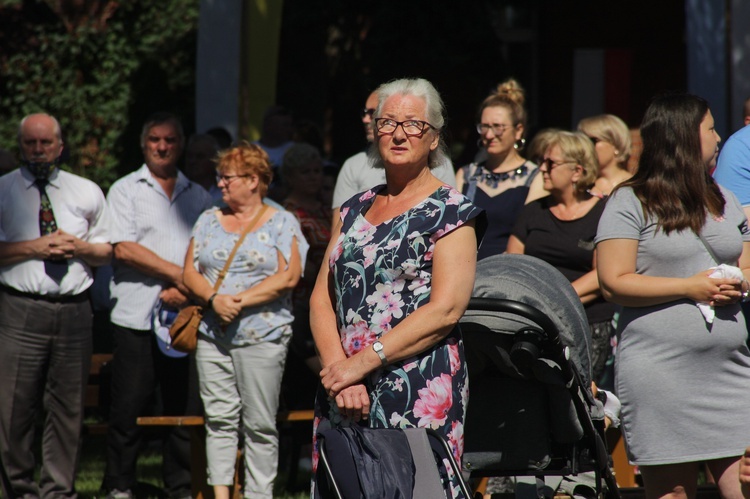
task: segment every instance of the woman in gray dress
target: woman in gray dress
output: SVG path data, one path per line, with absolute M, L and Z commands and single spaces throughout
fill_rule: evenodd
M 655 98 L 645 114 L 641 129 L 644 147 L 637 174 L 614 191 L 601 218 L 596 239 L 600 287 L 606 299 L 624 306 L 618 325 L 619 341 L 616 368 L 616 390 L 623 404 L 622 418 L 629 459 L 640 467 L 648 497 L 695 497 L 699 462 L 706 462 L 724 498 L 741 498 L 737 464 L 747 442 L 747 421 L 750 414 L 750 352 L 746 346 L 747 330 L 738 302 L 750 292 L 750 231 L 737 197 L 714 182 L 708 172 L 715 164 L 720 139 L 714 128 L 714 121 L 705 99 L 685 94 L 671 94 Z M 719 263 L 734 267 L 735 277 L 710 277 Z

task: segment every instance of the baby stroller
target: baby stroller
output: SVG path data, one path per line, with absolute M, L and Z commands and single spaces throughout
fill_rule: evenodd
M 548 497 L 561 490 L 575 497 L 619 497 L 603 437 L 604 419 L 602 404 L 591 394 L 590 335 L 585 313 L 578 297 L 566 278 L 549 264 L 531 256 L 502 254 L 479 261 L 473 297 L 461 323 L 469 371 L 470 396 L 464 438 L 463 471 L 473 477 L 522 476 L 533 477 L 530 482 L 516 484 L 516 497 Z M 551 477 L 559 477 L 550 489 Z

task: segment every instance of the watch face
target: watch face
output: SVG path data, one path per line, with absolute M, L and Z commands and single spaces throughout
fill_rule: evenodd
M 378 341 L 377 340 L 374 344 L 373 342 L 373 349 L 377 352 L 381 351 L 383 349 L 383 345 Z

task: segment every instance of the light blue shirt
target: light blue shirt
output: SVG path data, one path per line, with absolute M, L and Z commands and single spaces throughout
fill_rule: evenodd
M 261 226 L 247 235 L 231 263 L 218 293 L 235 295 L 248 289 L 278 272 L 278 253 L 287 261 L 291 261 L 292 241 L 296 238 L 302 266 L 304 266 L 309 245 L 302 234 L 299 223 L 292 213 L 285 211 L 277 211 Z M 211 311 L 206 313 L 200 327 L 201 333 L 221 343 L 238 346 L 289 338 L 291 334 L 292 313 L 291 296 L 290 292 L 269 303 L 255 307 L 247 307 L 242 310 L 239 319 L 222 329 L 215 314 Z M 240 235 L 226 231 L 221 225 L 215 208 L 203 213 L 195 224 L 193 235 L 193 255 L 195 267 L 213 287 Z
M 750 206 L 750 125 L 737 131 L 729 138 L 721 149 L 718 160 L 717 167 L 713 175 L 715 180 L 724 187 L 732 191 L 738 198 L 743 206 Z
M 211 197 L 205 189 L 189 180 L 179 171 L 172 199 L 166 195 L 160 185 L 153 177 L 147 166 L 143 165 L 140 169 L 122 178 L 113 184 L 109 191 L 107 198 L 112 224 L 112 244 L 126 241 L 135 242 L 152 251 L 161 258 L 182 267 L 191 236 L 192 228 L 199 215 L 211 205 Z M 113 306 L 111 313 L 111 321 L 119 326 L 140 330 L 150 330 L 152 314 L 160 293 L 167 283 L 154 277 L 147 275 L 128 265 L 120 264 L 115 260 L 113 281 L 110 287 Z

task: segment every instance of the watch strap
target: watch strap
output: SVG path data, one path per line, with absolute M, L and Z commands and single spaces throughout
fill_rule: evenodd
M 388 365 L 388 361 L 386 356 L 383 351 L 383 346 L 381 342 L 377 341 L 373 343 L 373 349 L 375 352 L 379 357 L 381 361 L 382 366 L 384 366 L 384 367 Z

